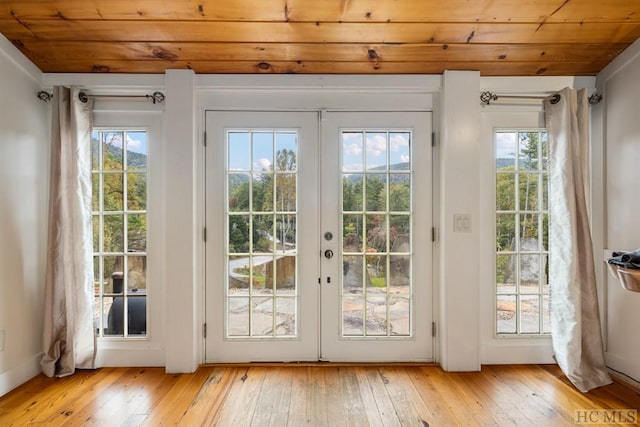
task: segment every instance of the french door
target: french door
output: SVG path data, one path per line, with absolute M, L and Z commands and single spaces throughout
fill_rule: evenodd
M 250 112 L 210 111 L 206 113 L 207 146 L 206 155 L 206 318 L 205 361 L 210 362 L 292 361 L 432 361 L 431 210 L 431 115 L 424 112 L 381 113 L 331 112 Z

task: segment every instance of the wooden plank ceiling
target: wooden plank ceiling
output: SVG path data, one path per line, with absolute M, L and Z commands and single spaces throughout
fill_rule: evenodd
M 478 70 L 485 76 L 544 75 L 595 75 L 640 35 L 640 0 L 72 0 L 0 0 L 0 32 L 44 72 L 162 73 L 169 68 L 190 68 L 200 73 L 433 74 L 447 70 Z

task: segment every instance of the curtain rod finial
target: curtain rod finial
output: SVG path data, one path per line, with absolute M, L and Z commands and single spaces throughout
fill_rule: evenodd
M 589 96 L 588 99 L 588 103 L 592 105 L 598 104 L 598 103 L 602 101 L 603 97 L 604 96 L 597 92 L 595 92 Z
M 45 91 L 38 91 L 37 94 L 37 98 L 46 103 L 50 102 L 52 100 L 53 96 L 53 94 Z

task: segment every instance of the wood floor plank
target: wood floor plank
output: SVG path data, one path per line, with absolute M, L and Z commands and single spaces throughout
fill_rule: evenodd
M 457 419 L 457 415 L 453 412 L 451 403 L 453 396 L 447 396 L 446 390 L 438 387 L 434 383 L 431 378 L 440 368 L 435 368 L 412 369 L 408 371 L 409 376 L 431 415 L 425 420 L 431 425 L 446 425 L 455 423 Z
M 200 369 L 192 374 L 173 374 L 173 381 L 171 387 L 154 408 L 144 422 L 144 426 L 176 425 L 184 414 L 202 386 L 208 376 L 208 370 Z
M 178 423 L 185 425 L 196 425 L 200 423 L 204 425 L 211 425 L 218 411 L 223 404 L 232 385 L 232 380 L 237 374 L 238 368 L 214 367 L 210 368 L 200 368 L 208 370 L 208 377 L 198 391 L 196 396 Z
M 46 425 L 65 426 L 142 426 L 177 425 L 182 426 L 213 425 L 237 427 L 256 426 L 331 426 L 454 426 L 458 425 L 539 426 L 573 426 L 577 410 L 627 410 L 640 408 L 640 393 L 618 383 L 602 387 L 585 394 L 578 392 L 555 366 L 523 365 L 483 366 L 481 372 L 457 373 L 445 372 L 437 366 L 381 365 L 322 365 L 204 366 L 193 374 L 166 375 L 163 368 L 105 368 L 94 371 L 81 371 L 70 377 L 59 379 L 38 377 L 0 398 L 0 426 Z
M 228 399 L 229 404 L 224 406 L 221 411 L 220 417 L 215 420 L 214 424 L 224 426 L 250 426 L 261 391 L 266 372 L 270 368 L 256 367 L 254 368 L 247 368 L 243 371 L 238 372 L 234 380 Z M 241 372 L 243 374 L 238 376 Z
M 370 426 L 401 426 L 396 415 L 390 398 L 380 378 L 377 374 L 377 369 L 371 368 L 357 367 L 353 369 L 358 382 L 361 396 L 367 412 L 368 421 Z
M 380 367 L 379 371 L 384 383 L 393 403 L 396 414 L 402 426 L 421 426 L 428 425 L 429 412 L 403 367 Z
M 284 368 L 279 371 L 278 379 L 279 385 L 279 392 L 276 399 L 276 403 L 272 409 L 269 419 L 268 427 L 277 427 L 286 426 L 289 417 L 290 409 L 289 404 L 292 397 L 292 385 L 294 377 L 294 371 L 301 369 L 299 368 L 292 368 Z
M 292 371 L 291 396 L 286 426 L 289 427 L 294 427 L 306 425 L 311 425 L 310 407 L 308 403 L 311 392 L 311 386 L 308 380 L 308 376 L 312 368 L 308 367 L 300 367 Z

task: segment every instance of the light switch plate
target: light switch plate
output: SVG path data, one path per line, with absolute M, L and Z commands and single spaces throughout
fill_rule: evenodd
M 472 229 L 471 222 L 471 214 L 454 214 L 453 218 L 453 222 L 454 232 L 461 233 L 471 233 Z
M 0 351 L 4 351 L 5 349 L 5 330 L 0 330 Z

